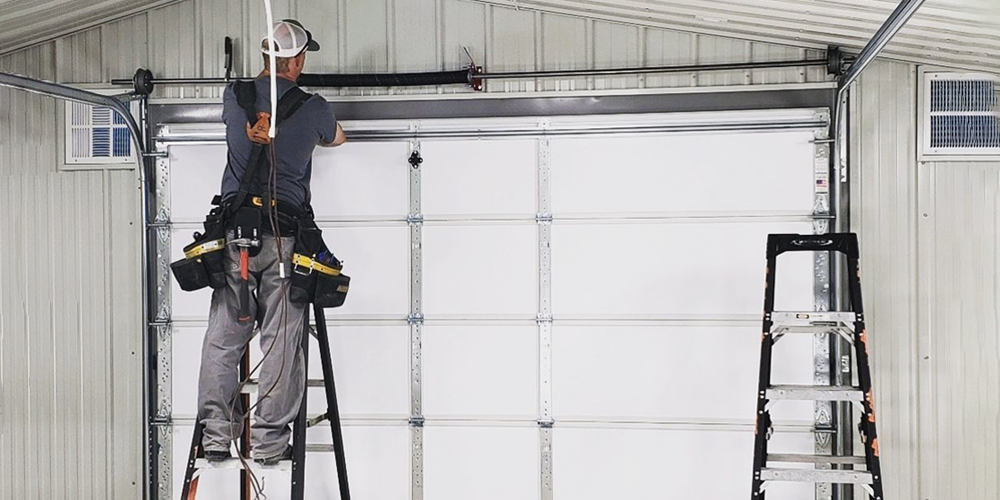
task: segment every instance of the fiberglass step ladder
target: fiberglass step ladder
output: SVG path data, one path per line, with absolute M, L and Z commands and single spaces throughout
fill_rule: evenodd
M 858 241 L 855 233 L 818 235 L 773 234 L 768 236 L 766 283 L 755 435 L 752 500 L 764 500 L 767 484 L 777 481 L 861 485 L 874 500 L 884 500 L 881 473 L 867 341 L 862 303 Z M 833 401 L 855 403 L 861 410 L 860 429 L 865 449 L 864 457 L 773 454 L 768 452 L 768 442 L 772 428 L 770 413 L 772 405 L 779 400 Z M 846 255 L 849 286 L 850 312 L 774 312 L 777 257 L 785 252 L 813 251 L 840 252 Z M 854 346 L 859 386 L 771 385 L 772 350 L 775 343 L 785 334 L 838 334 Z M 771 467 L 771 463 L 829 465 L 828 469 Z M 854 470 L 854 465 L 865 465 L 867 470 Z
M 305 452 L 334 452 L 341 500 L 350 500 L 350 495 L 341 427 L 330 347 L 324 311 L 321 307 L 316 306 L 314 310 L 315 318 L 315 330 L 308 327 L 309 320 L 307 311 L 305 322 L 307 333 L 302 336 L 302 343 L 305 369 L 308 374 L 309 346 L 309 336 L 314 335 L 318 342 L 323 374 L 323 380 L 307 380 L 305 391 L 297 417 L 292 426 L 292 456 L 290 460 L 284 460 L 273 466 L 260 465 L 248 457 L 245 464 L 253 471 L 291 471 L 291 500 L 303 500 L 305 492 Z M 215 463 L 205 460 L 202 445 L 203 425 L 196 423 L 186 469 L 181 500 L 195 500 L 200 474 L 206 471 L 224 469 L 240 469 L 240 499 L 250 500 L 252 496 L 251 479 L 241 459 L 236 457 Z M 306 413 L 308 391 L 309 387 L 324 387 L 327 404 L 327 412 L 311 418 Z M 333 445 L 306 444 L 306 429 L 324 422 L 329 421 L 333 439 Z M 241 399 L 244 408 L 250 408 L 250 394 L 259 390 L 259 381 L 253 379 L 243 385 Z M 241 456 L 249 457 L 250 425 L 244 425 L 244 430 L 239 439 L 238 449 Z M 248 348 L 240 365 L 240 380 L 246 380 L 250 365 Z

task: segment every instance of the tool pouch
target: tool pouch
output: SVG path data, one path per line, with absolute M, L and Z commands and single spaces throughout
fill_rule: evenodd
M 171 264 L 171 270 L 181 289 L 185 291 L 195 291 L 209 286 L 214 289 L 220 288 L 226 285 L 226 279 L 224 261 L 226 244 L 225 231 L 224 211 L 220 206 L 210 212 L 204 223 L 205 234 L 194 232 L 194 242 L 184 247 L 185 258 Z
M 298 226 L 292 266 L 290 298 L 293 302 L 304 303 L 311 303 L 324 308 L 335 308 L 343 305 L 350 287 L 350 277 L 341 273 L 342 263 L 329 251 L 322 238 L 322 233 L 312 219 L 304 218 L 297 221 Z
M 262 236 L 262 232 L 263 218 L 261 210 L 255 207 L 242 207 L 236 211 L 231 225 L 236 239 L 245 239 L 260 240 Z M 249 247 L 249 256 L 255 256 L 259 254 L 261 247 L 259 246 Z

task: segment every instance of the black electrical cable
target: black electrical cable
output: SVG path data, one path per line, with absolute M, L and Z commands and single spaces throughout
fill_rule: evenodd
M 388 74 L 303 74 L 298 77 L 297 84 L 306 87 L 391 87 L 414 86 L 428 86 L 462 84 L 472 85 L 472 73 L 468 69 L 464 70 L 441 72 L 404 73 Z

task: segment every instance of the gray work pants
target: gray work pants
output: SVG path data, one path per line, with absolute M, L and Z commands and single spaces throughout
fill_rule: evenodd
M 282 251 L 280 257 L 274 237 L 268 235 L 263 237 L 260 253 L 249 259 L 250 313 L 260 327 L 261 352 L 265 353 L 259 371 L 258 401 L 251 432 L 251 444 L 253 457 L 266 458 L 283 453 L 291 435 L 289 424 L 296 418 L 303 396 L 306 376 L 301 343 L 307 304 L 288 301 L 294 237 L 281 237 Z M 199 418 L 204 427 L 203 448 L 209 451 L 228 451 L 232 440 L 241 436 L 244 410 L 238 402 L 239 363 L 254 334 L 254 321 L 238 322 L 240 281 L 239 250 L 234 246 L 226 246 L 227 286 L 213 291 L 208 329 L 203 344 L 199 386 Z M 279 262 L 285 262 L 285 278 L 280 277 Z

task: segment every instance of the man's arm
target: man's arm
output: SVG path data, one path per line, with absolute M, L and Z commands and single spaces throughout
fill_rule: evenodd
M 337 122 L 335 136 L 333 142 L 320 142 L 321 147 L 334 147 L 339 146 L 343 144 L 348 140 L 340 124 Z

